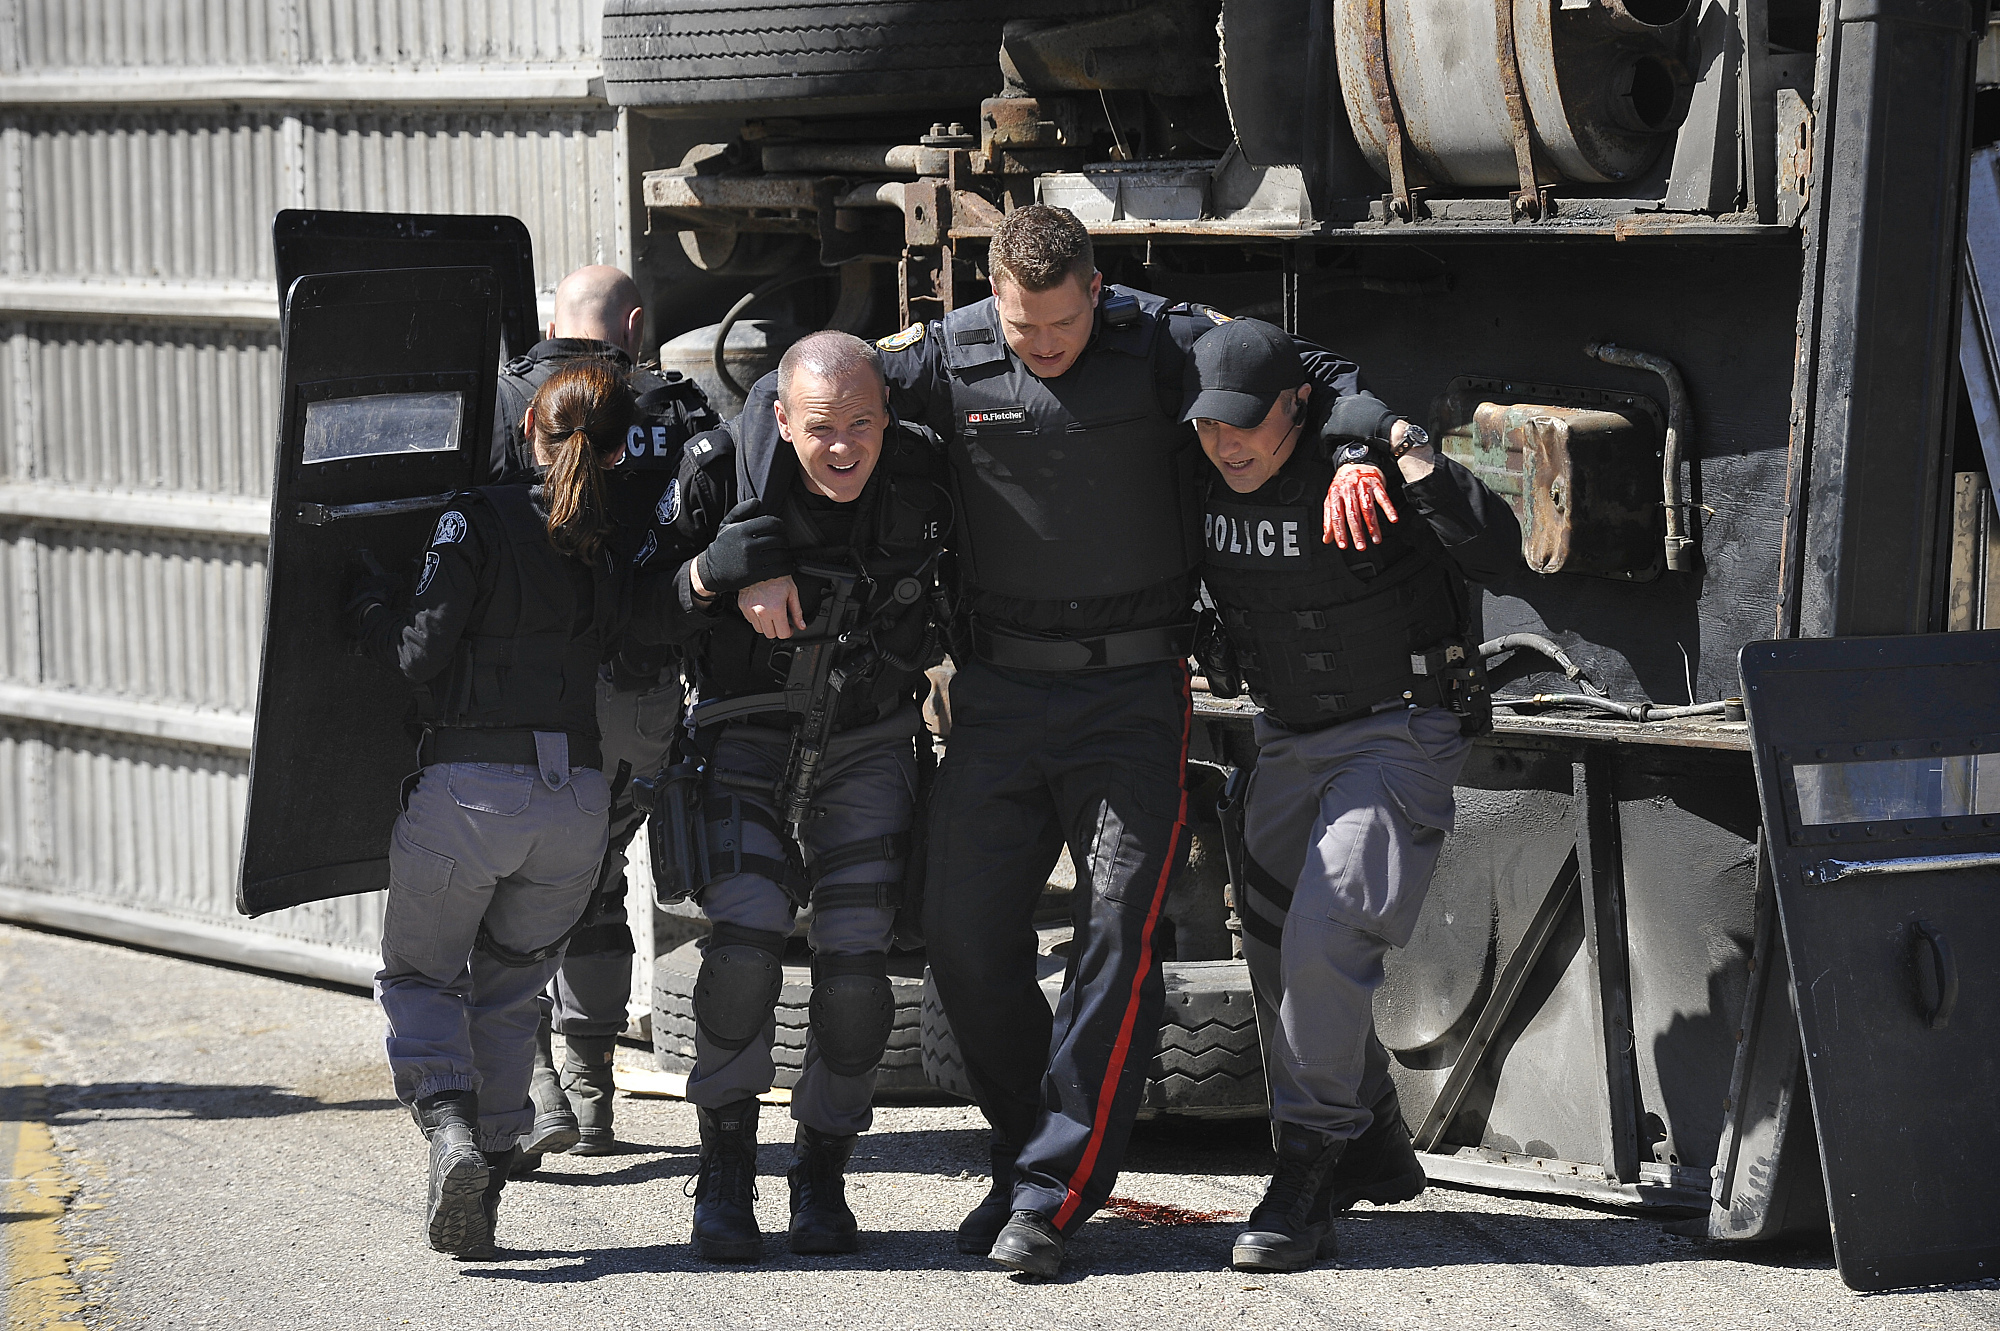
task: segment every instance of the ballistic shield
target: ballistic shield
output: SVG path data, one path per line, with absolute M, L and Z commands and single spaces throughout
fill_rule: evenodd
M 490 269 L 478 267 L 319 274 L 297 278 L 286 301 L 281 423 L 274 480 L 263 657 L 237 905 L 246 915 L 387 886 L 389 841 L 403 779 L 417 764 L 404 723 L 411 687 L 378 664 L 349 654 L 339 609 L 343 585 L 360 549 L 369 549 L 391 570 L 411 571 L 441 509 L 456 492 L 478 483 L 490 435 L 501 321 L 501 286 Z

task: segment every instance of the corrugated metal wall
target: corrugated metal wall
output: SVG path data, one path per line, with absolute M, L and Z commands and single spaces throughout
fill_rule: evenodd
M 597 59 L 599 0 L 0 0 L 0 573 L 13 607 L 0 621 L 0 914 L 287 969 L 354 980 L 373 971 L 380 898 L 351 898 L 244 922 L 232 909 L 264 598 L 264 552 L 279 373 L 270 223 L 279 207 L 516 214 L 531 230 L 543 292 L 575 265 L 629 261 L 623 129 L 602 98 Z

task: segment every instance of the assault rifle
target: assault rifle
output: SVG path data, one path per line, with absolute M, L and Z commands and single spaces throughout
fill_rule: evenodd
M 865 660 L 843 661 L 861 607 L 852 594 L 859 575 L 841 569 L 801 564 L 799 572 L 829 581 L 830 588 L 805 636 L 796 641 L 784 689 L 785 709 L 801 716 L 777 793 L 788 829 L 803 854 L 802 825 L 810 817 L 820 769 L 838 711 L 839 694 L 848 680 L 868 664 Z
M 849 681 L 869 668 L 875 657 L 872 649 L 852 654 L 862 602 L 854 595 L 859 574 L 843 569 L 803 563 L 797 571 L 830 584 L 811 623 L 792 641 L 786 681 L 781 691 L 698 703 L 690 710 L 685 727 L 693 753 L 705 752 L 694 739 L 703 728 L 746 716 L 786 711 L 800 716 L 783 772 L 776 785 L 746 788 L 746 783 L 691 759 L 674 763 L 645 786 L 653 796 L 656 895 L 663 904 L 693 895 L 714 878 L 743 870 L 741 815 L 732 806 L 737 797 L 728 787 L 772 798 L 781 811 L 791 844 L 788 857 L 804 868 L 804 823 L 811 817 L 822 763 L 837 718 L 840 693 Z M 718 845 L 711 845 L 710 823 L 728 826 Z M 726 809 L 718 819 L 703 804 L 720 800 Z

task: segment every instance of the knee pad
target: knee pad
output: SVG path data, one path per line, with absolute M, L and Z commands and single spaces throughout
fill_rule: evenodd
M 755 1039 L 773 1013 L 783 982 L 782 956 L 786 935 L 717 923 L 708 940 L 694 990 L 694 1011 L 699 1032 L 711 1043 L 726 1051 L 739 1051 Z
M 886 971 L 887 953 L 876 952 L 852 956 L 819 955 L 813 961 L 813 986 L 809 1016 L 811 1030 L 821 1059 L 839 1076 L 861 1076 L 874 1068 L 884 1053 L 895 1019 L 894 994 Z

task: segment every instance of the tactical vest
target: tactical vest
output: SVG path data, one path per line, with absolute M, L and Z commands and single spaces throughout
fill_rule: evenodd
M 1199 560 L 1192 477 L 1199 456 L 1192 432 L 1161 409 L 1152 354 L 1166 302 L 1157 296 L 1125 291 L 1139 302 L 1138 319 L 1121 327 L 1103 326 L 1069 371 L 1056 379 L 1040 380 L 1007 347 L 993 298 L 950 312 L 943 318 L 944 358 L 949 371 L 953 426 L 948 445 L 964 528 L 958 548 L 966 581 L 977 590 L 1030 600 L 1099 598 L 1132 593 L 1187 573 Z
M 495 552 L 500 562 L 488 599 L 464 634 L 449 668 L 433 686 L 438 728 L 558 731 L 595 742 L 598 738 L 595 680 L 617 615 L 617 588 L 609 565 L 588 570 L 592 600 L 587 628 L 579 631 L 578 561 L 557 552 L 549 541 L 544 518 L 525 486 L 490 486 L 471 492 L 498 517 L 502 537 Z
M 874 474 L 852 507 L 834 511 L 805 501 L 801 481 L 790 487 L 781 509 L 794 558 L 802 612 L 810 624 L 833 589 L 832 580 L 807 572 L 808 565 L 860 572 L 854 594 L 860 605 L 855 642 L 844 651 L 838 665 L 853 675 L 841 696 L 834 729 L 843 730 L 880 720 L 911 699 L 918 680 L 940 655 L 931 594 L 937 554 L 948 531 L 951 509 L 945 491 L 925 474 L 924 444 L 897 439 L 894 431 Z M 773 692 L 784 687 L 791 664 L 792 642 L 765 638 L 739 616 L 726 613 L 704 639 L 697 665 L 704 701 Z
M 533 474 L 535 464 L 519 425 L 536 391 L 559 369 L 580 359 L 602 359 L 625 375 L 636 397 L 637 417 L 626 433 L 624 458 L 618 471 L 623 477 L 642 472 L 660 473 L 649 487 L 652 503 L 679 468 L 682 444 L 689 435 L 719 423 L 699 386 L 676 371 L 662 371 L 650 364 L 631 366 L 615 347 L 589 339 L 549 339 L 504 365 L 497 386 L 496 427 L 508 430 L 514 467 L 524 474 Z
M 1322 543 L 1322 502 L 1335 468 L 1302 448 L 1271 481 L 1253 494 L 1234 494 L 1217 477 L 1209 481 L 1203 524 L 1203 578 L 1222 615 L 1243 683 L 1269 718 L 1293 730 L 1310 730 L 1400 696 L 1419 683 L 1409 657 L 1464 631 L 1463 593 L 1440 553 L 1423 547 L 1421 535 L 1405 531 L 1423 520 L 1405 505 L 1401 525 L 1384 524 L 1383 543 L 1361 551 Z

